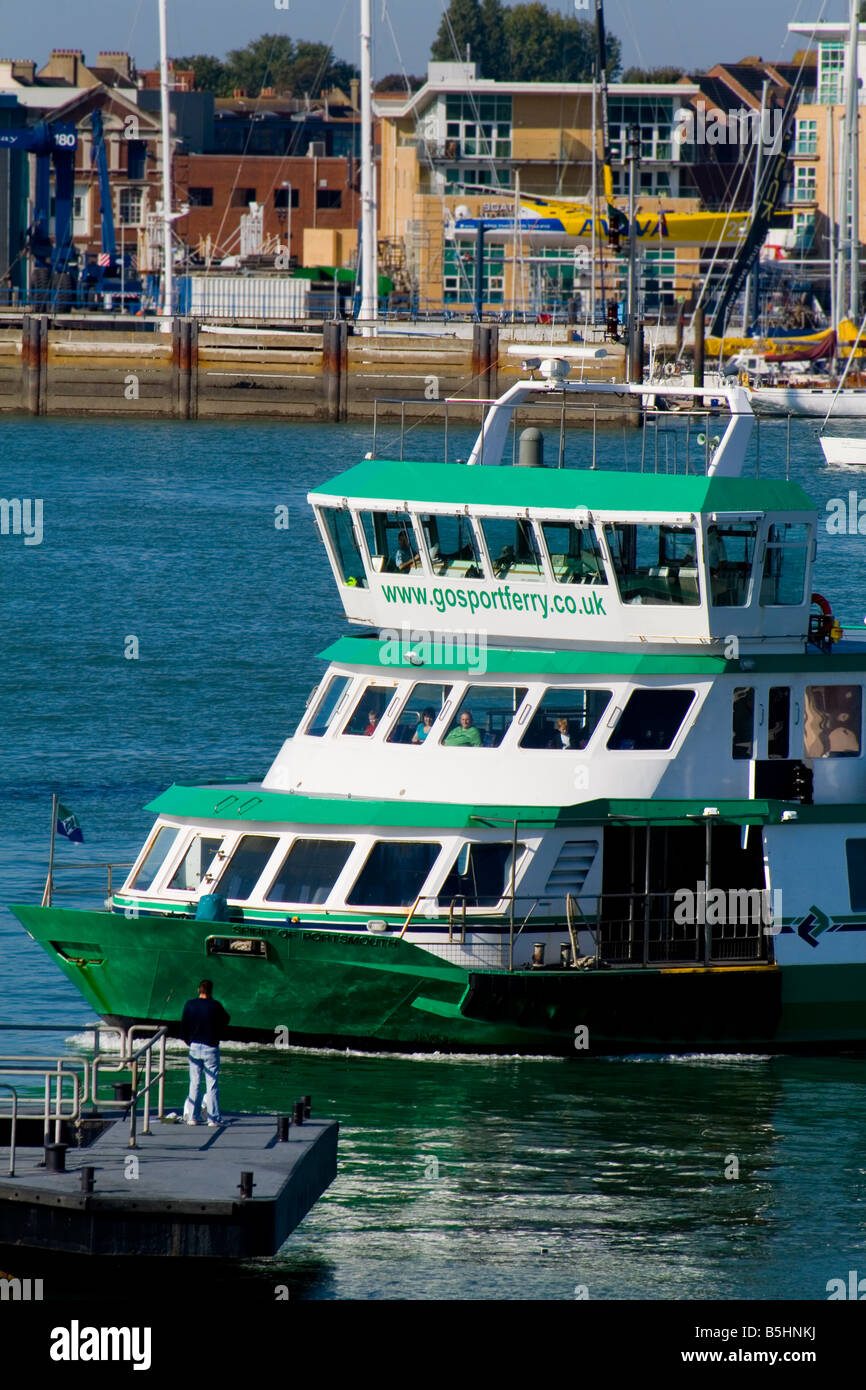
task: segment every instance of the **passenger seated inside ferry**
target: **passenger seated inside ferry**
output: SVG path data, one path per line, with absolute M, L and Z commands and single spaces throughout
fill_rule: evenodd
M 394 687 L 370 685 L 363 689 L 343 730 L 343 734 L 371 737 L 375 733 L 379 723 L 394 693 Z
M 520 741 L 522 748 L 531 749 L 581 750 L 585 748 L 610 702 L 611 694 L 609 690 L 556 687 L 547 690 L 538 705 Z
M 523 582 L 540 582 L 545 578 L 539 548 L 531 522 L 525 519 L 505 517 L 482 517 L 480 521 L 492 567 L 493 576 L 498 579 L 509 578 Z
M 700 604 L 700 588 L 696 561 L 697 547 L 694 527 L 683 525 L 656 525 L 615 522 L 604 523 L 622 603 L 656 605 L 664 604 L 695 605 Z
M 364 511 L 359 514 L 368 548 L 373 569 L 378 572 L 404 572 L 420 567 L 420 549 L 410 516 L 403 512 Z
M 464 579 L 479 579 L 483 577 L 483 566 L 471 520 L 464 515 L 454 516 L 429 514 L 421 516 L 421 524 L 427 540 L 432 567 L 435 574 Z
M 439 714 L 450 697 L 452 685 L 432 683 L 417 683 L 412 688 L 388 736 L 388 743 L 419 745 L 426 741 Z
M 541 527 L 547 547 L 555 580 L 559 583 L 582 583 L 586 584 L 607 583 L 607 578 L 597 540 L 592 526 L 581 522 L 574 523 L 565 521 L 541 521 Z
M 499 747 L 526 695 L 526 688 L 491 686 L 469 686 L 442 743 L 448 746 L 477 747 Z

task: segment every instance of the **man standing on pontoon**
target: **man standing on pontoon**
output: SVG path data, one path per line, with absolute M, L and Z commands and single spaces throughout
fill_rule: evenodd
M 201 1119 L 200 1091 L 203 1072 L 206 1080 L 206 1105 L 209 1127 L 221 1124 L 218 1088 L 220 1061 L 219 1043 L 225 1038 L 230 1019 L 226 1009 L 212 997 L 213 982 L 206 979 L 199 983 L 197 999 L 187 1001 L 183 1011 L 180 1032 L 189 1049 L 190 1090 L 184 1108 L 184 1121 L 190 1125 L 199 1124 Z

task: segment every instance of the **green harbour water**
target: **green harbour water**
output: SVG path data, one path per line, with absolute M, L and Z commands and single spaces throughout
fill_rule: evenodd
M 275 1260 L 220 1273 L 227 1290 L 271 1302 L 279 1286 L 293 1299 L 704 1300 L 827 1299 L 827 1281 L 866 1271 L 866 1060 L 855 1057 L 575 1058 L 570 1060 L 388 1055 L 228 1045 L 223 1052 L 223 1109 L 282 1112 L 297 1095 L 312 1094 L 315 1113 L 341 1120 L 339 1177 Z M 348 628 L 305 497 L 308 490 L 361 459 L 372 441 L 366 426 L 7 419 L 0 426 L 0 496 L 43 499 L 42 544 L 0 535 L 0 959 L 0 1052 L 51 1052 L 81 1047 L 89 1008 L 6 910 L 6 902 L 39 902 L 44 884 L 52 791 L 80 818 L 86 844 L 58 846 L 59 861 L 131 861 L 153 821 L 141 808 L 171 783 L 261 776 L 298 719 L 323 666 L 315 655 Z M 846 620 L 862 623 L 866 607 L 862 536 L 819 534 L 817 587 Z M 823 510 L 858 487 L 857 475 L 824 469 L 814 422 L 793 426 L 791 472 Z M 639 461 L 639 435 L 610 428 L 599 437 L 599 466 L 623 469 L 627 451 Z M 785 427 L 761 427 L 761 471 L 784 476 Z M 56 1276 L 111 1296 L 109 1274 L 79 1261 Z M 441 458 L 442 434 L 428 427 L 413 432 L 406 457 Z M 168 1108 L 181 1109 L 186 1083 L 184 1050 L 171 1051 Z M 86 895 L 81 875 L 64 905 L 95 906 L 105 894 L 95 874 Z M 589 455 L 589 435 L 572 434 L 566 458 Z M 472 431 L 451 431 L 451 454 L 468 453 Z M 70 1025 L 60 1034 L 13 1031 L 37 1023 Z

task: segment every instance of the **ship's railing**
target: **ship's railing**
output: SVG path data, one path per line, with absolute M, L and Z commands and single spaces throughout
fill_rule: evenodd
M 82 873 L 86 871 L 102 870 L 106 872 L 106 888 L 105 907 L 110 906 L 114 890 L 114 875 L 117 870 L 128 871 L 134 861 L 124 862 L 92 861 L 70 862 L 59 863 L 55 862 L 47 878 L 42 900 L 42 906 L 51 906 L 55 895 L 66 894 L 80 897 L 85 894 L 94 892 L 93 886 L 83 889 L 80 884 L 58 886 L 54 883 L 58 873 Z
M 524 421 L 538 418 L 536 412 L 547 412 L 558 432 L 556 466 L 565 468 L 566 430 L 574 426 L 592 427 L 592 439 L 590 469 L 598 468 L 599 427 L 606 431 L 622 422 L 624 411 L 634 415 L 634 424 L 642 424 L 638 472 L 706 476 L 723 430 L 725 408 L 699 407 L 670 410 L 649 406 L 646 398 L 624 396 L 613 404 L 585 401 L 564 392 L 551 399 L 537 398 L 511 407 L 511 464 L 518 463 L 518 414 L 524 412 Z M 431 400 L 399 397 L 378 397 L 373 402 L 373 434 L 370 458 L 377 459 L 382 430 L 391 427 L 396 410 L 384 407 L 399 407 L 399 436 L 383 457 L 403 461 L 412 431 L 422 426 L 442 425 L 442 462 L 464 462 L 462 457 L 451 458 L 455 413 L 460 426 L 465 428 L 467 407 L 479 409 L 480 464 L 485 462 L 484 428 L 490 408 L 499 402 L 490 398 L 455 397 Z M 784 477 L 790 479 L 792 413 L 769 416 L 755 415 L 753 426 L 754 477 L 762 476 L 761 431 L 780 427 L 785 429 Z M 506 461 L 507 448 L 501 461 Z
M 18 1098 L 16 1088 L 8 1083 L 0 1082 L 0 1090 L 6 1091 L 11 1094 L 10 1123 L 10 1134 L 9 1177 L 15 1177 L 15 1163 L 17 1128 Z
M 690 903 L 678 893 L 662 891 L 568 895 L 565 926 L 571 940 L 572 965 L 593 969 L 611 965 L 647 967 L 668 964 L 705 966 L 721 964 L 762 962 L 771 959 L 770 938 L 778 928 L 769 917 L 766 890 L 755 888 L 725 893 L 725 907 L 713 911 L 725 920 L 706 922 L 706 910 L 694 895 Z M 506 893 L 510 915 L 509 968 L 513 968 L 514 947 L 540 902 L 549 903 L 551 897 L 529 897 L 516 893 L 513 898 Z M 591 957 L 581 957 L 578 948 L 578 931 L 590 933 L 595 951 Z

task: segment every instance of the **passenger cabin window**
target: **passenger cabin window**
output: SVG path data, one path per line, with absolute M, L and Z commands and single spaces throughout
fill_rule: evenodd
M 343 731 L 345 735 L 365 736 L 370 737 L 375 733 L 379 723 L 394 693 L 394 687 L 371 684 L 363 689 L 355 705 L 351 715 Z
M 329 679 L 322 692 L 305 732 L 310 736 L 323 737 L 334 724 L 343 704 L 343 699 L 351 678 L 344 675 L 334 675 Z
M 501 843 L 464 845 L 458 854 L 438 894 L 438 904 L 447 908 L 454 901 L 456 907 L 479 908 L 496 906 L 505 895 L 511 892 L 512 845 L 511 841 Z M 515 873 L 525 848 L 524 844 L 518 843 Z
M 373 569 L 378 572 L 397 573 L 407 573 L 420 568 L 420 549 L 412 521 L 406 512 L 363 511 L 360 515 L 371 559 Z
M 633 690 L 608 740 L 607 747 L 613 750 L 660 751 L 670 748 L 677 736 L 694 698 L 695 691 L 678 689 Z
M 323 508 L 320 512 L 333 548 L 339 579 L 345 585 L 352 587 L 367 587 L 367 581 L 360 551 L 349 511 L 341 508 Z
M 441 851 L 441 843 L 377 841 L 373 846 L 361 872 L 346 899 L 347 904 L 367 907 L 402 908 L 411 906 L 418 897 L 425 882 Z
M 452 687 L 444 684 L 418 683 L 413 686 L 399 717 L 388 737 L 389 742 L 419 746 L 425 742 L 450 696 Z
M 745 606 L 748 602 L 757 531 L 757 522 L 743 522 L 707 526 L 707 560 L 709 575 L 711 602 L 716 607 Z
M 482 528 L 494 578 L 525 582 L 539 582 L 545 579 L 542 562 L 532 523 L 526 519 L 503 517 L 483 517 L 478 519 Z
M 597 539 L 591 526 L 563 521 L 541 521 L 541 525 L 555 580 L 559 583 L 607 584 L 607 577 Z
M 804 755 L 811 758 L 858 757 L 861 750 L 861 687 L 850 685 L 806 686 L 804 721 Z
M 760 596 L 761 606 L 799 606 L 805 601 L 805 584 L 807 569 L 810 528 L 806 524 L 782 523 L 770 526 L 765 554 Z
M 532 749 L 578 750 L 585 748 L 610 701 L 612 691 L 580 688 L 549 688 L 537 707 L 520 742 L 520 747 Z
M 141 891 L 148 891 L 155 880 L 177 838 L 182 832 L 175 826 L 162 826 L 156 834 L 136 874 L 129 887 Z
M 222 836 L 213 837 L 196 835 L 193 839 L 184 856 L 168 885 L 170 890 L 192 892 L 198 890 L 207 871 L 214 859 L 222 843 Z
M 789 755 L 790 697 L 790 689 L 786 687 L 771 687 L 769 691 L 768 710 L 768 759 L 787 759 Z
M 244 900 L 250 897 L 278 842 L 277 837 L 244 835 L 233 852 L 216 884 L 214 891 L 228 899 Z
M 845 844 L 851 911 L 856 912 L 866 912 L 866 838 L 853 838 L 845 840 Z
M 293 904 L 321 904 L 325 902 L 348 859 L 355 842 L 338 840 L 300 839 L 295 840 L 283 861 L 276 877 L 265 897 L 266 901 Z
M 500 745 L 527 693 L 526 688 L 518 688 L 491 686 L 469 686 L 442 743 L 450 747 L 479 747 L 494 748 Z
M 735 688 L 733 692 L 732 719 L 732 759 L 737 760 L 749 760 L 755 757 L 754 727 L 755 721 L 755 692 L 753 688 Z
M 620 523 L 606 523 L 605 527 L 622 603 L 651 605 L 672 604 L 694 606 L 700 603 L 695 531 L 694 527 Z
M 434 574 L 441 576 L 446 575 L 453 579 L 481 579 L 483 575 L 483 565 L 471 520 L 466 516 L 449 516 L 429 514 L 421 516 L 421 523 L 427 542 L 429 555 Z

